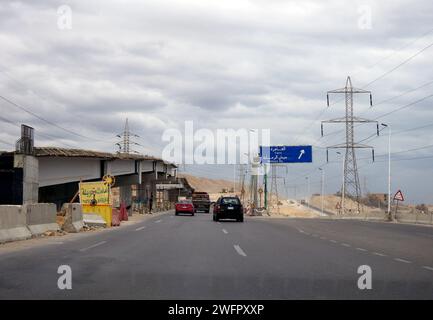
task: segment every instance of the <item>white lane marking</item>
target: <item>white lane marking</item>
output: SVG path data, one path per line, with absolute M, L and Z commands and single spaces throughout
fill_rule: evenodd
M 367 251 L 367 249 L 361 248 L 357 247 L 359 248 L 356 248 L 356 250 L 362 251 L 366 252 L 364 251 Z
M 371 253 L 374 255 L 385 257 L 386 255 L 382 253 L 376 252 Z
M 222 229 L 222 232 L 226 234 L 228 234 L 228 231 L 226 229 Z
M 145 226 L 141 226 L 143 227 L 136 228 L 135 231 L 139 231 L 144 229 L 147 227 Z
M 413 262 L 404 259 L 398 258 L 394 258 L 395 261 L 406 263 L 411 263 Z
M 298 228 L 298 231 L 301 233 L 305 233 L 303 230 Z
M 234 249 L 236 250 L 239 255 L 247 257 L 245 256 L 247 256 L 246 254 L 239 245 L 234 245 Z
M 99 242 L 95 244 L 85 248 L 80 249 L 81 252 L 83 252 L 96 247 L 102 245 L 106 243 L 108 241 L 102 241 L 100 242 Z
M 346 243 L 342 243 L 341 245 L 347 247 L 351 247 L 351 245 Z
M 155 223 L 159 223 L 163 220 L 160 219 L 160 220 L 155 221 Z
M 337 243 L 337 241 L 332 239 L 330 240 L 329 241 L 333 243 Z
M 422 266 L 422 268 L 432 271 L 433 271 L 433 267 L 427 266 Z

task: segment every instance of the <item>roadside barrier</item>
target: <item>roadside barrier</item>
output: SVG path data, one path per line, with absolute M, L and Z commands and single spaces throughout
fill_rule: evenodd
M 27 226 L 30 231 L 32 235 L 38 235 L 42 234 L 47 231 L 59 231 L 60 228 L 56 221 L 57 212 L 56 205 L 52 203 L 39 203 L 35 204 L 27 204 L 22 206 L 25 213 Z
M 65 212 L 65 220 L 62 229 L 67 232 L 74 233 L 80 232 L 84 225 L 83 219 L 83 215 L 81 207 L 81 204 L 77 203 L 64 203 L 61 210 Z
M 26 216 L 25 212 L 21 206 L 17 205 L 0 205 L 0 243 L 12 241 L 28 239 L 32 236 L 29 230 L 26 225 Z

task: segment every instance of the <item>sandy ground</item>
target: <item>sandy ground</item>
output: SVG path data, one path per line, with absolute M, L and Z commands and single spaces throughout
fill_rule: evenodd
M 150 214 L 140 214 L 134 213 L 132 216 L 128 217 L 129 221 L 122 221 L 119 227 L 104 228 L 100 228 L 92 230 L 87 231 L 83 231 L 79 233 L 67 233 L 63 235 L 41 236 L 25 240 L 3 243 L 5 244 L 0 244 L 0 255 L 6 253 L 20 250 L 24 250 L 32 248 L 39 246 L 50 245 L 59 245 L 69 241 L 73 241 L 79 238 L 89 236 L 97 232 L 109 232 L 117 230 L 126 226 L 132 225 L 153 217 L 160 215 L 168 211 L 156 213 Z
M 309 218 L 313 218 L 321 216 L 314 210 L 311 210 L 300 204 L 296 201 L 290 199 L 288 200 L 281 200 L 281 204 L 279 207 L 279 211 L 276 206 L 270 208 L 270 216 L 279 218 L 284 217 L 290 217 Z

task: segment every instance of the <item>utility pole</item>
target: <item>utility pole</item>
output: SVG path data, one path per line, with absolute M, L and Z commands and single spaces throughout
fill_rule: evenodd
M 240 195 L 240 199 L 242 203 L 244 202 L 245 192 L 245 176 L 246 174 L 245 170 L 245 166 L 244 164 L 240 164 L 239 171 L 239 185 Z
M 319 169 L 321 172 L 321 211 L 323 217 L 324 211 L 324 188 L 325 172 L 324 168 L 319 168 Z
M 392 214 L 391 211 L 391 129 L 390 125 L 389 125 L 382 123 L 381 125 L 384 127 L 388 128 L 388 200 L 388 205 L 387 210 L 388 218 L 389 220 L 393 220 Z
M 257 191 L 258 183 L 258 173 L 260 165 L 260 158 L 256 156 L 254 156 L 251 165 L 251 175 L 250 196 L 250 202 L 253 209 L 253 210 L 257 208 L 258 206 L 258 189 Z
M 345 155 L 343 171 L 344 171 L 343 178 L 341 208 L 343 215 L 348 211 L 345 202 L 345 196 L 356 202 L 357 215 L 361 213 L 361 203 L 360 205 L 361 192 L 357 164 L 356 160 L 355 149 L 360 148 L 370 148 L 372 151 L 373 162 L 374 160 L 374 148 L 367 145 L 356 143 L 354 139 L 354 123 L 376 123 L 377 131 L 377 136 L 379 133 L 379 129 L 378 122 L 354 116 L 353 103 L 353 95 L 366 93 L 370 95 L 370 106 L 372 106 L 372 97 L 371 92 L 353 87 L 350 77 L 347 77 L 346 84 L 344 88 L 328 91 L 327 96 L 327 104 L 329 108 L 329 94 L 334 94 L 341 93 L 345 95 L 345 117 L 322 121 L 321 126 L 321 133 L 323 137 L 323 123 L 345 123 L 345 142 L 343 143 L 327 147 L 327 162 L 329 149 L 333 149 L 340 148 L 345 149 Z
M 268 196 L 267 179 L 267 170 L 266 163 L 263 164 L 264 168 L 264 176 L 263 180 L 264 188 L 264 207 L 267 211 L 268 209 Z

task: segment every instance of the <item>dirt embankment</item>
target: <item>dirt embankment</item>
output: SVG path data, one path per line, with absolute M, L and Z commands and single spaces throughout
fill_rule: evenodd
M 186 178 L 191 186 L 197 191 L 212 193 L 220 193 L 224 189 L 229 190 L 233 188 L 233 181 L 226 180 L 220 179 L 212 179 L 204 177 L 200 177 L 186 174 L 180 174 L 177 176 Z

